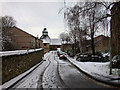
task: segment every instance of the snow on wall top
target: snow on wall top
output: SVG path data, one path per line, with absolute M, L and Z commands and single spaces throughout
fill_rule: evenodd
M 44 48 L 38 48 L 40 49 L 35 49 L 25 50 L 21 50 L 9 51 L 0 51 L 0 57 L 3 56 L 4 56 L 17 55 L 29 53 L 42 50 Z
M 51 41 L 50 45 L 62 45 L 62 40 L 60 39 L 51 39 Z

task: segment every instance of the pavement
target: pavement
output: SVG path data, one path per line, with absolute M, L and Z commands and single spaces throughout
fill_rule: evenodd
M 68 58 L 69 62 L 73 64 L 75 67 L 86 75 L 94 79 L 103 83 L 115 86 L 120 87 L 120 77 L 117 77 L 105 76 L 101 74 L 95 73 L 91 73 L 93 74 L 89 73 L 82 68 L 75 62 L 74 63 L 73 58 L 69 57 Z
M 1 85 L 0 86 L 0 90 L 3 88 L 4 89 L 5 88 L 9 89 L 15 85 L 20 81 L 27 76 L 37 68 L 40 66 L 41 66 L 41 65 L 44 61 L 44 59 L 42 61 L 31 68 L 25 72 L 19 75 L 5 83 Z M 49 55 L 45 54 L 47 55 L 44 57 L 45 58 Z M 44 66 L 45 66 L 45 65 L 44 64 Z M 44 70 L 44 69 L 43 68 L 43 70 Z M 27 83 L 26 82 L 26 84 L 27 84 Z M 23 88 L 23 87 L 22 86 L 22 88 Z

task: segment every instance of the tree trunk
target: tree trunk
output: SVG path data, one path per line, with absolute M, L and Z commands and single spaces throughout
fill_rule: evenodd
M 76 40 L 75 38 L 74 50 L 74 57 L 76 53 Z
M 95 54 L 95 50 L 94 41 L 94 36 L 95 24 L 92 24 L 91 33 L 91 42 L 92 54 L 94 55 Z M 94 19 L 95 15 L 95 10 L 93 13 L 92 19 L 93 18 L 92 22 L 93 21 L 94 22 L 95 17 Z
M 94 29 L 95 27 L 93 23 L 91 31 L 91 44 L 92 54 L 94 55 L 95 54 L 95 50 L 94 41 Z
M 95 50 L 94 43 L 94 36 L 95 35 L 91 34 L 91 44 L 92 54 L 95 54 Z

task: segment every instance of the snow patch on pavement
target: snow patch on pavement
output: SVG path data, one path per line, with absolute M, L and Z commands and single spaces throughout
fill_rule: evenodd
M 119 69 L 112 69 L 113 74 L 111 75 L 109 75 L 110 67 L 110 62 L 80 62 L 75 59 L 74 59 L 70 57 L 68 57 L 69 61 L 71 62 L 83 71 L 95 77 L 103 79 L 110 80 L 111 78 L 114 79 L 112 78 L 116 79 L 114 78 L 120 78 L 119 73 L 118 75 Z M 113 81 L 118 83 L 119 82 L 120 84 L 120 80 L 115 80 Z

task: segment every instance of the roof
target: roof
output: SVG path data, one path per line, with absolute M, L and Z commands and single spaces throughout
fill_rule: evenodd
M 44 43 L 50 43 L 51 41 L 50 37 L 48 36 L 45 37 L 41 39 L 43 42 Z
M 66 41 L 62 41 L 62 44 L 73 44 L 73 42 L 69 41 L 68 42 Z
M 29 33 L 15 26 L 12 28 L 11 29 L 17 28 L 16 29 L 21 31 L 31 36 L 31 37 L 38 38 Z
M 50 45 L 62 45 L 62 40 L 60 39 L 51 39 L 51 41 Z

